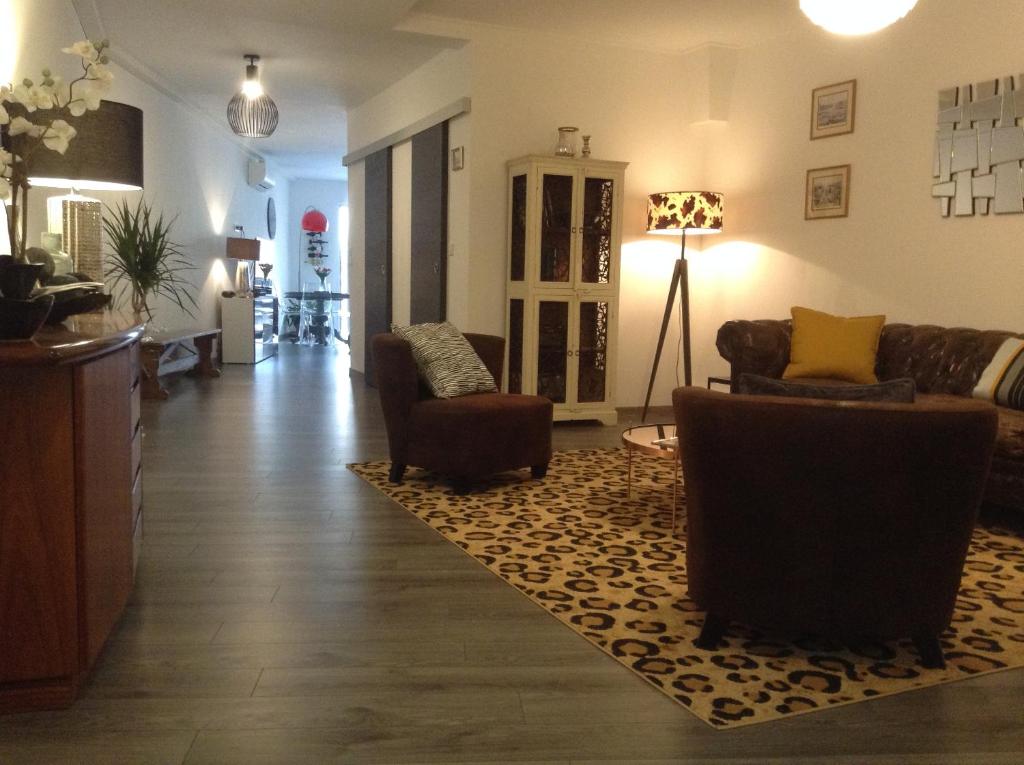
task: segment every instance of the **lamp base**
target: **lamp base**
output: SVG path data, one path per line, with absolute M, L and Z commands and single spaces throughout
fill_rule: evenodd
M 683 325 L 682 332 L 684 367 L 684 384 L 688 386 L 692 385 L 691 351 L 690 346 L 690 328 L 687 262 L 685 258 L 685 231 L 682 240 L 680 257 L 674 267 L 657 345 L 641 419 L 641 423 L 645 422 L 648 411 L 665 338 L 674 305 L 677 288 L 680 288 L 682 304 Z

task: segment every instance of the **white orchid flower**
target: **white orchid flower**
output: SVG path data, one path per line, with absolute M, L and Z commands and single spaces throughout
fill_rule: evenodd
M 63 79 L 58 76 L 53 76 L 46 85 L 41 86 L 51 94 L 53 102 L 55 108 L 63 108 L 65 102 L 69 97 L 67 90 L 64 86 Z
M 13 92 L 14 98 L 30 112 L 40 109 L 52 109 L 54 105 L 53 94 L 48 87 L 37 85 L 28 86 L 24 85 L 18 85 Z
M 0 125 L 4 125 L 10 123 L 10 117 L 8 112 L 4 106 L 2 105 L 2 101 L 0 101 Z
M 7 85 L 0 85 L 0 103 L 13 101 L 12 91 L 11 88 Z
M 10 198 L 11 194 L 11 187 L 9 182 L 6 178 L 0 177 L 0 200 L 6 200 Z
M 79 94 L 78 98 L 70 102 L 67 106 L 72 116 L 78 117 L 83 115 L 87 111 L 94 111 L 100 108 L 102 93 L 99 89 L 89 86 L 82 89 Z
M 46 147 L 60 154 L 64 154 L 68 148 L 70 142 L 77 134 L 77 130 L 64 120 L 55 120 L 43 136 L 43 142 Z
M 43 133 L 43 128 L 32 123 L 24 117 L 19 116 L 13 118 L 10 122 L 8 130 L 10 136 L 16 136 L 22 134 L 27 134 L 34 137 L 39 137 Z
M 15 157 L 12 153 L 0 147 L 0 166 L 8 166 L 14 163 Z
M 74 43 L 71 47 L 62 49 L 62 52 L 79 56 L 91 62 L 98 60 L 99 53 L 91 41 L 84 40 Z
M 114 77 L 113 73 L 108 66 L 99 63 L 95 63 L 88 66 L 87 75 L 89 79 L 97 84 L 102 84 L 103 87 L 109 86 Z

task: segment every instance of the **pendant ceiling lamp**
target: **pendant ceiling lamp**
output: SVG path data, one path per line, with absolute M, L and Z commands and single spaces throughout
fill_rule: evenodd
M 227 118 L 230 126 L 234 133 L 243 137 L 257 138 L 268 137 L 273 134 L 278 125 L 278 109 L 272 99 L 264 93 L 259 77 L 258 65 L 259 55 L 245 53 L 244 58 L 250 61 L 246 67 L 246 78 L 239 93 L 232 98 L 227 107 Z
M 301 219 L 301 227 L 305 232 L 316 233 L 325 233 L 328 231 L 329 223 L 325 214 L 313 207 L 308 207 Z
M 916 6 L 917 0 L 800 0 L 800 9 L 815 24 L 832 33 L 843 35 L 863 35 L 879 31 L 906 16 Z

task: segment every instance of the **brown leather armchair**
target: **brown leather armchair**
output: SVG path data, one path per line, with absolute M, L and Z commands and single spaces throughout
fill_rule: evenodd
M 926 668 L 944 665 L 938 637 L 950 624 L 967 550 L 989 468 L 996 431 L 996 410 L 990 403 L 965 399 L 908 404 L 847 402 L 737 395 L 682 387 L 672 393 L 687 497 L 687 565 L 690 597 L 708 613 L 697 646 L 716 647 L 730 619 L 767 628 L 848 637 L 913 638 Z
M 454 478 L 456 490 L 465 491 L 470 481 L 503 471 L 529 467 L 534 478 L 544 478 L 551 456 L 552 402 L 544 397 L 493 392 L 473 394 L 450 399 L 436 399 L 420 381 L 409 343 L 397 335 L 387 333 L 374 336 L 371 341 L 380 397 L 387 431 L 391 462 L 390 481 L 401 483 L 406 466 L 412 465 Z M 466 333 L 466 337 L 497 382 L 501 380 L 505 339 L 495 336 Z

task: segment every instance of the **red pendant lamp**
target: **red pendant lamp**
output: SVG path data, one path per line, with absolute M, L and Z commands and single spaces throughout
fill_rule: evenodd
M 311 207 L 304 214 L 301 219 L 301 226 L 303 231 L 313 233 L 326 233 L 329 227 L 329 223 L 325 214 L 316 209 Z

